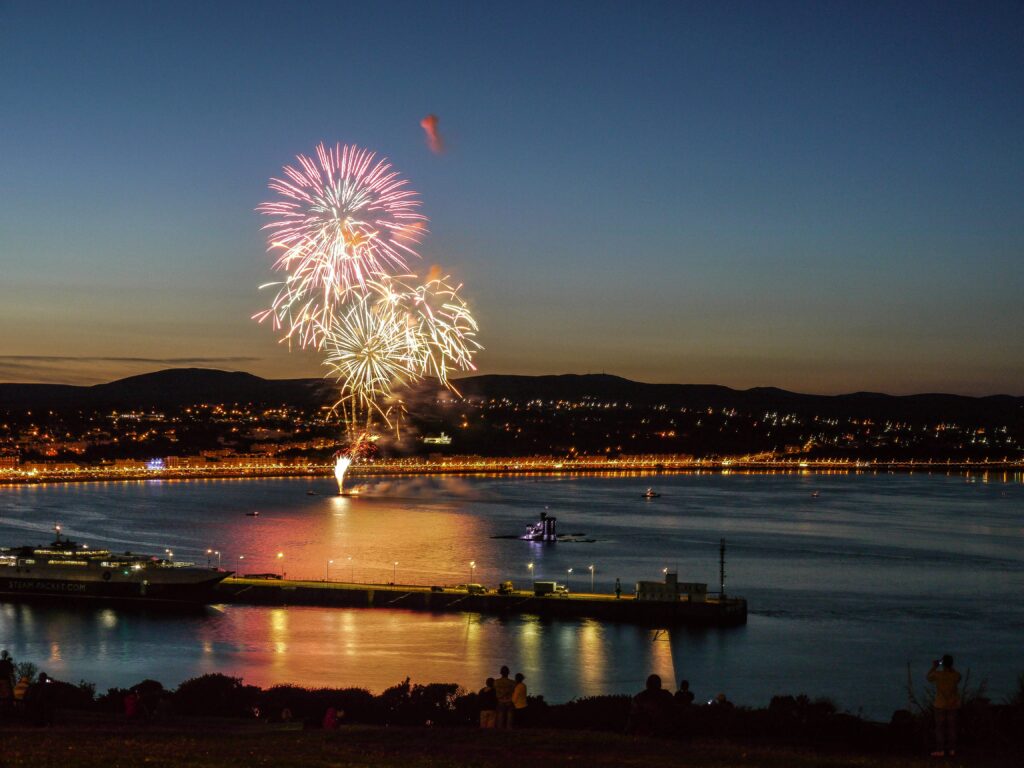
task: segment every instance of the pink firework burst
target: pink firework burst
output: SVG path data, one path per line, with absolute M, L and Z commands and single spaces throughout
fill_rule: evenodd
M 297 340 L 302 346 L 321 346 L 324 329 L 329 328 L 336 308 L 354 288 L 364 289 L 375 276 L 407 268 L 407 257 L 418 257 L 415 248 L 426 231 L 427 217 L 417 212 L 420 202 L 417 195 L 386 159 L 375 160 L 375 153 L 353 146 L 337 144 L 333 149 L 321 143 L 316 147 L 316 159 L 298 154 L 296 166 L 284 166 L 282 178 L 272 178 L 268 187 L 281 198 L 259 205 L 257 210 L 271 219 L 263 228 L 268 232 L 268 250 L 277 254 L 274 268 L 287 274 L 283 281 L 269 284 L 279 288 L 270 308 L 254 316 L 261 321 L 271 317 L 275 327 L 287 329 L 285 338 Z

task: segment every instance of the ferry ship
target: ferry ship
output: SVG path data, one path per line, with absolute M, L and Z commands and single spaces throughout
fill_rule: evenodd
M 166 558 L 148 557 L 127 552 L 119 555 L 108 550 L 90 548 L 60 536 L 60 526 L 55 526 L 56 538 L 50 545 L 41 547 L 25 546 L 0 549 L 0 596 L 38 597 L 42 596 L 73 599 L 130 600 L 199 604 L 213 602 L 213 588 L 232 573 L 217 568 L 199 567 L 191 563 L 175 562 L 170 553 Z

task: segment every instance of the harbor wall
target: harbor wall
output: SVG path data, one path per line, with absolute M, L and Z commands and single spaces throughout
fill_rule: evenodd
M 744 598 L 711 599 L 701 602 L 636 600 L 631 595 L 616 599 L 614 595 L 535 596 L 530 592 L 519 591 L 506 595 L 494 593 L 470 594 L 463 590 L 447 589 L 440 591 L 417 585 L 349 584 L 334 582 L 317 582 L 232 578 L 221 583 L 216 589 L 214 599 L 233 604 L 382 608 L 446 612 L 463 611 L 502 615 L 528 614 L 561 618 L 586 618 L 663 627 L 683 625 L 706 626 L 739 626 L 747 622 L 747 604 Z

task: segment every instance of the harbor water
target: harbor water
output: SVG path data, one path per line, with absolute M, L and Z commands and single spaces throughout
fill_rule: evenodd
M 18 603 L 0 598 L 0 647 L 63 680 L 93 682 L 102 690 L 154 677 L 169 686 L 205 672 L 222 672 L 264 687 L 279 683 L 381 690 L 410 676 L 414 682 L 455 682 L 473 690 L 504 663 L 525 674 L 531 691 L 551 700 L 640 690 L 647 673 L 658 672 L 666 681 L 687 678 L 701 700 L 722 692 L 740 704 L 763 705 L 780 692 L 830 697 L 843 709 L 882 719 L 906 704 L 908 666 L 919 693 L 931 658 L 950 652 L 995 701 L 1009 693 L 1024 668 L 1024 486 L 1020 474 L 761 474 L 660 475 L 354 479 L 358 495 L 339 497 L 330 478 L 114 482 L 0 487 L 0 545 L 47 543 L 57 522 L 70 537 L 94 547 L 160 554 L 247 573 L 284 573 L 288 578 L 434 584 L 558 581 L 577 591 L 611 591 L 617 578 L 627 592 L 638 579 L 661 579 L 664 568 L 719 590 L 719 539 L 726 539 L 726 591 L 749 599 L 749 621 L 745 627 L 653 629 L 614 623 L 372 609 L 216 606 L 181 612 L 56 602 Z M 573 540 L 542 544 L 501 537 L 518 534 L 543 511 L 558 518 L 558 530 Z M 662 494 L 655 499 L 640 498 L 649 486 Z

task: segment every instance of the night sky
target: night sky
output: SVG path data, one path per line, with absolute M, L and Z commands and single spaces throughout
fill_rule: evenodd
M 203 365 L 283 378 L 322 374 L 318 355 L 278 345 L 273 331 L 248 319 L 272 298 L 257 286 L 274 279 L 255 207 L 268 197 L 267 178 L 318 141 L 360 143 L 389 157 L 420 193 L 431 222 L 420 272 L 437 263 L 461 280 L 481 325 L 481 373 L 605 372 L 646 381 L 780 387 L 823 394 L 862 390 L 1024 394 L 1024 4 L 1008 3 L 449 2 L 367 3 L 0 2 L 0 381 L 91 383 L 170 366 Z M 448 152 L 432 155 L 418 122 L 437 113 Z

